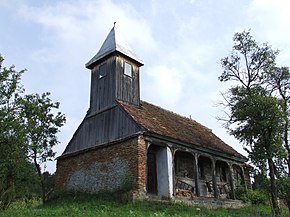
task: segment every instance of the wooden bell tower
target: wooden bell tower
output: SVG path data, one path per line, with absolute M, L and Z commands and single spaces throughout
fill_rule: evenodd
M 139 69 L 143 64 L 142 60 L 137 57 L 127 43 L 124 41 L 114 25 L 97 54 L 86 64 L 86 68 L 91 69 L 91 80 L 90 103 L 90 107 L 88 111 L 88 115 L 93 115 L 108 109 L 116 105 L 116 99 L 133 105 L 140 106 L 140 94 L 139 73 Z

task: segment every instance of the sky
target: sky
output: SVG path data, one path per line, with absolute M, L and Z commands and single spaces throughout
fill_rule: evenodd
M 5 58 L 4 66 L 15 65 L 17 70 L 27 69 L 22 78 L 22 83 L 26 89 L 26 93 L 37 93 L 50 92 L 52 100 L 60 102 L 60 111 L 66 115 L 67 121 L 58 135 L 60 143 L 54 149 L 59 157 L 84 117 L 89 106 L 90 86 L 90 71 L 84 66 L 98 51 L 115 22 L 118 29 L 135 53 L 146 63 L 141 69 L 141 99 L 195 120 L 209 128 L 219 137 L 238 151 L 246 156 L 241 143 L 227 133 L 222 122 L 217 121 L 217 116 L 222 115 L 222 108 L 217 105 L 222 100 L 221 93 L 226 91 L 230 87 L 231 83 L 222 83 L 218 79 L 222 72 L 220 59 L 229 55 L 232 49 L 234 33 L 251 29 L 251 34 L 260 43 L 268 42 L 275 49 L 281 50 L 277 60 L 279 66 L 290 66 L 290 0 L 169 0 L 165 1 L 157 0 L 123 0 L 0 0 L 0 53 Z M 44 165 L 44 169 L 51 172 L 55 171 L 55 162 L 51 162 Z

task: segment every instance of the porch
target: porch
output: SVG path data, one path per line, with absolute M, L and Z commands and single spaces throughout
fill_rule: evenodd
M 246 186 L 245 179 L 244 165 L 229 159 L 224 159 L 218 156 L 211 155 L 193 150 L 174 147 L 170 147 L 162 145 L 150 144 L 147 150 L 147 178 L 146 189 L 148 195 L 154 195 L 160 198 L 171 198 L 183 200 L 206 201 L 210 199 L 213 201 L 232 200 L 236 199 L 235 191 L 236 187 L 243 185 Z

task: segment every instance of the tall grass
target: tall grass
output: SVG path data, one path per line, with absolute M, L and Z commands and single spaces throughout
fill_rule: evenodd
M 238 209 L 208 209 L 200 207 L 194 207 L 181 203 L 176 203 L 172 202 L 166 203 L 145 201 L 131 202 L 123 202 L 115 198 L 81 194 L 83 195 L 75 195 L 71 197 L 66 196 L 64 197 L 56 198 L 48 203 L 49 204 L 42 205 L 40 200 L 20 201 L 15 202 L 10 208 L 0 213 L 0 217 L 12 217 L 25 216 L 23 217 L 46 216 L 62 217 L 65 216 L 74 217 L 78 216 L 88 217 L 92 216 L 93 217 L 103 216 L 108 217 L 162 217 L 271 217 L 271 211 L 269 207 L 265 206 L 254 206 Z M 289 216 L 285 213 L 283 213 L 283 217 Z

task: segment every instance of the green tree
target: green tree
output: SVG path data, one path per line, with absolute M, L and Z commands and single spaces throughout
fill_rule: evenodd
M 41 168 L 42 163 L 48 161 L 53 160 L 55 156 L 55 152 L 53 150 L 54 146 L 59 143 L 57 136 L 59 129 L 65 122 L 65 116 L 60 112 L 56 112 L 55 110 L 59 109 L 59 102 L 53 102 L 49 97 L 51 93 L 43 93 L 42 95 L 36 94 L 32 94 L 26 95 L 20 99 L 20 102 L 22 110 L 21 115 L 21 119 L 23 122 L 23 127 L 25 132 L 26 146 L 27 156 L 31 162 L 33 162 L 38 173 L 41 185 L 42 193 L 42 199 L 45 203 L 46 197 L 45 180 Z
M 45 93 L 41 95 L 37 94 L 31 94 L 25 95 L 24 89 L 21 83 L 21 76 L 26 70 L 16 71 L 14 66 L 7 68 L 2 65 L 4 60 L 0 54 L 0 209 L 4 209 L 8 207 L 15 197 L 19 198 L 36 196 L 41 195 L 44 202 L 46 193 L 48 192 L 54 177 L 46 172 L 42 174 L 41 167 L 42 163 L 53 159 L 55 155 L 53 148 L 58 142 L 56 134 L 59 132 L 59 128 L 64 124 L 65 118 L 63 114 L 57 111 L 60 103 L 54 102 L 49 98 L 50 93 Z
M 24 136 L 20 121 L 19 120 L 19 106 L 17 102 L 21 94 L 24 90 L 20 82 L 21 77 L 25 70 L 16 71 L 14 66 L 7 68 L 2 65 L 4 60 L 0 54 L 0 208 L 4 209 L 8 207 L 15 195 L 15 180 L 19 172 L 19 166 L 25 163 L 25 154 L 22 148 L 22 145 L 24 140 Z
M 267 165 L 269 171 L 271 191 L 271 199 L 275 215 L 279 217 L 280 213 L 277 194 L 278 196 L 276 180 L 277 169 L 285 153 L 283 146 L 283 132 L 284 114 L 281 109 L 282 105 L 281 100 L 272 96 L 270 91 L 263 85 L 268 75 L 275 67 L 275 61 L 278 51 L 273 49 L 266 43 L 260 45 L 254 40 L 249 31 L 244 31 L 241 33 L 236 33 L 233 38 L 234 44 L 231 55 L 222 59 L 221 64 L 224 70 L 222 74 L 219 78 L 220 82 L 229 81 L 235 82 L 236 85 L 230 88 L 227 94 L 223 95 L 226 102 L 224 104 L 229 110 L 225 125 L 231 134 L 245 144 L 244 148 L 249 154 L 251 161 L 263 171 Z
M 287 189 L 289 187 L 289 183 L 287 186 L 287 182 L 282 180 L 288 180 L 289 182 L 290 176 L 290 153 L 289 136 L 290 124 L 289 126 L 290 112 L 290 76 L 289 67 L 275 67 L 271 72 L 267 74 L 266 84 L 269 90 L 275 95 L 282 100 L 282 110 L 284 114 L 284 145 L 286 152 L 285 161 L 287 162 L 288 170 L 287 174 L 288 178 L 288 179 L 283 175 L 282 175 L 279 187 L 283 189 Z M 280 193 L 282 199 L 283 197 L 287 202 L 288 209 L 290 214 L 290 191 L 288 190 L 281 194 Z M 285 184 L 285 186 L 282 185 Z

